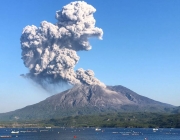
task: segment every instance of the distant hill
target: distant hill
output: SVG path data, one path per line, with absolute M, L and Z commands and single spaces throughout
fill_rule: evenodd
M 52 96 L 36 104 L 28 106 L 18 110 L 13 111 L 6 113 L 0 113 L 0 121 L 7 120 L 37 120 L 63 117 L 79 115 L 89 115 L 107 112 L 171 112 L 174 106 L 156 101 L 140 95 L 134 92 L 129 89 L 122 86 L 107 86 L 106 88 L 95 85 L 91 86 L 83 85 L 78 85 L 70 89 L 58 94 Z
M 179 113 L 180 115 L 180 106 L 175 108 L 174 108 L 172 112 L 173 113 L 178 114 Z

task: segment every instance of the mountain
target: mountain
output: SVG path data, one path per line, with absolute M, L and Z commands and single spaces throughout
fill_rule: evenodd
M 177 107 L 173 109 L 172 113 L 179 114 L 180 114 L 180 106 L 178 107 Z
M 96 85 L 86 86 L 88 85 L 78 85 L 73 87 L 73 88 L 52 96 L 36 104 L 28 106 L 18 110 L 13 111 L 6 113 L 0 113 L 0 120 L 23 120 L 46 119 L 55 118 L 78 115 L 85 115 L 110 112 L 166 112 L 171 110 L 174 106 L 156 101 L 140 95 L 122 86 L 107 86 L 106 88 Z

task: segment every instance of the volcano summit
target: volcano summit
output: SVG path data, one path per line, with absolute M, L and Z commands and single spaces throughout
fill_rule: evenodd
M 162 103 L 142 96 L 122 86 L 108 86 L 105 88 L 104 86 L 94 85 L 89 86 L 85 85 L 77 85 L 73 87 L 73 88 L 58 94 L 52 96 L 36 104 L 28 106 L 24 108 L 14 111 L 6 113 L 0 114 L 0 120 L 14 120 L 18 118 L 20 120 L 24 120 L 45 119 L 54 118 L 79 115 L 87 115 L 100 113 L 123 112 L 165 112 L 173 108 L 173 106 L 168 104 Z

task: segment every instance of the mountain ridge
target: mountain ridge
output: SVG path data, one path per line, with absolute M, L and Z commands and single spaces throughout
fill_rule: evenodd
M 42 101 L 38 103 L 13 111 L 6 113 L 0 113 L 0 120 L 26 120 L 41 119 L 45 119 L 63 117 L 79 115 L 90 115 L 105 112 L 166 112 L 171 111 L 174 106 L 156 101 L 140 95 L 125 87 L 119 85 L 117 86 L 107 86 L 106 88 L 96 85 L 86 86 L 88 85 L 77 85 L 72 88 L 68 90 L 62 92 L 49 97 Z

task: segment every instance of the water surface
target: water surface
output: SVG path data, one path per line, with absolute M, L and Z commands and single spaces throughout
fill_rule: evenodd
M 49 129 L 43 128 L 1 128 L 0 131 L 0 136 L 9 136 L 9 138 L 0 138 L 0 139 L 13 140 L 146 140 L 180 140 L 180 129 L 158 129 L 157 131 L 153 131 L 153 129 L 147 128 L 103 128 L 102 127 L 100 131 L 95 131 L 95 128 L 53 128 Z M 12 134 L 11 132 L 13 131 L 19 131 L 19 133 L 17 134 Z

